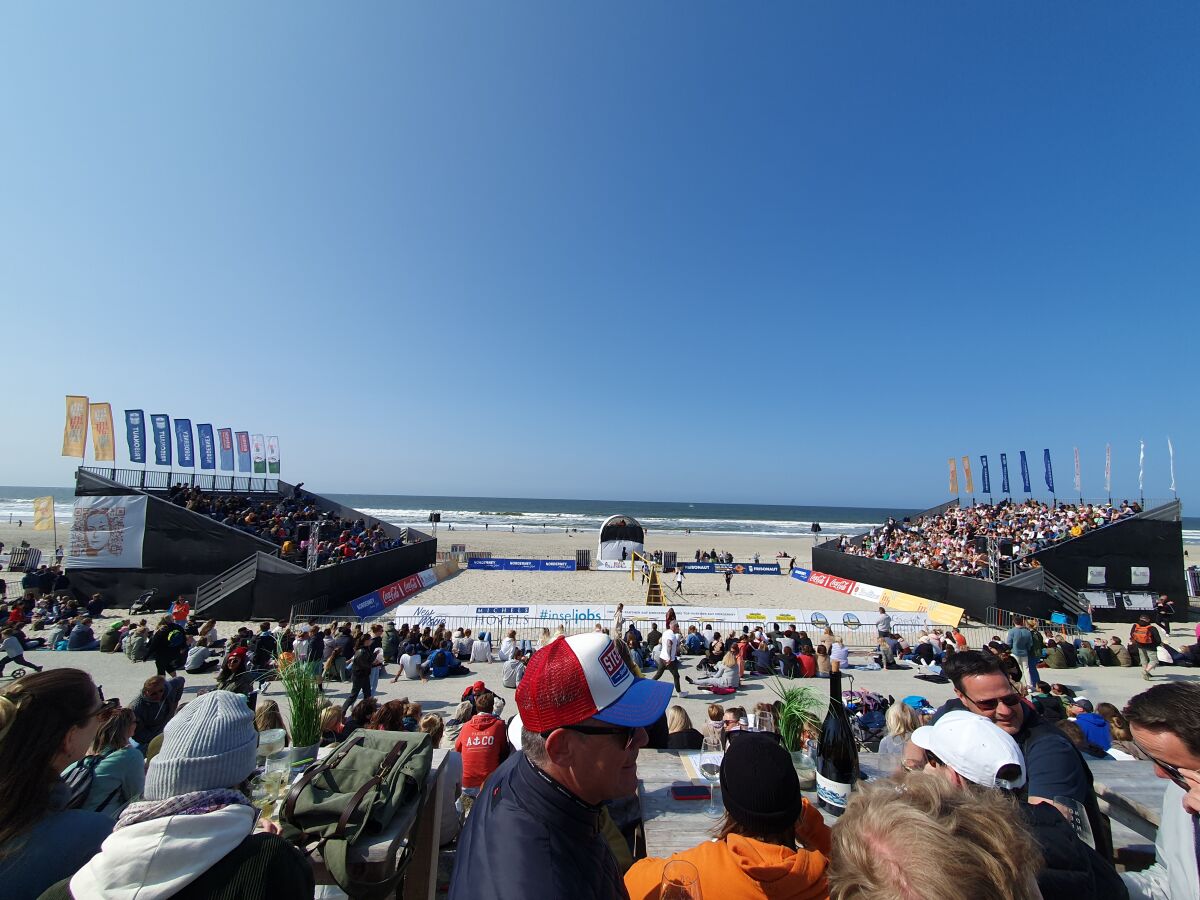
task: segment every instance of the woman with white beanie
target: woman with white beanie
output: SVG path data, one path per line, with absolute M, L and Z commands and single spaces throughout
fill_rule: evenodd
M 135 897 L 144 900 L 175 898 L 182 900 L 266 900 L 270 897 L 313 898 L 314 880 L 310 864 L 293 846 L 271 830 L 256 830 L 257 811 L 248 798 L 248 780 L 255 770 L 257 741 L 253 714 L 240 694 L 214 690 L 185 705 L 166 727 L 161 751 L 149 764 L 142 801 L 128 805 L 98 853 L 70 879 L 59 883 L 41 895 L 47 900 Z

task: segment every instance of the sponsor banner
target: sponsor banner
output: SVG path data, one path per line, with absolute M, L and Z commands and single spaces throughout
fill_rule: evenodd
M 501 558 L 470 558 L 467 565 L 467 569 L 501 571 L 576 571 L 576 562 L 572 560 L 548 560 Z
M 220 464 L 221 471 L 234 471 L 234 459 L 233 436 L 232 429 L 226 428 L 222 428 L 217 430 Z
M 1002 476 L 1002 483 L 1001 492 L 1007 495 L 1010 493 L 1010 486 L 1008 466 L 1006 453 L 1001 453 L 1000 457 Z
M 1111 444 L 1106 444 L 1105 461 L 1105 489 L 1106 495 L 1111 495 Z
M 95 461 L 104 461 L 115 462 L 115 444 L 111 408 L 110 403 L 95 403 L 89 405 L 94 457 Z
M 408 597 L 429 585 L 422 573 L 417 573 L 388 585 L 352 601 L 350 605 L 356 616 L 361 618 L 380 614 L 387 608 L 401 602 Z M 436 581 L 436 576 L 430 571 L 430 576 Z
M 1055 493 L 1053 472 L 1052 468 L 1051 457 L 1048 447 L 1044 452 L 1045 483 L 1048 490 L 1053 494 Z
M 67 569 L 94 569 L 101 568 L 140 569 L 142 565 L 142 550 L 145 527 L 147 498 L 143 496 L 92 496 L 76 498 L 66 560 Z
M 195 467 L 194 441 L 190 419 L 176 419 L 174 423 L 179 466 L 193 468 Z
M 216 444 L 214 438 L 213 426 L 209 424 L 197 424 L 197 437 L 199 448 L 200 469 L 212 470 L 216 469 Z
M 266 474 L 266 459 L 265 440 L 263 434 L 253 434 L 251 437 L 251 452 L 254 474 Z
M 52 496 L 48 496 L 33 499 L 33 508 L 34 516 L 33 527 L 34 531 L 50 531 L 55 528 L 54 513 L 54 500 Z
M 812 572 L 813 571 L 797 567 L 791 571 L 791 577 L 806 583 L 811 576 Z
M 156 465 L 170 467 L 172 463 L 172 447 L 170 431 L 170 421 L 169 416 L 162 414 L 153 414 L 150 419 L 154 438 L 155 458 Z
M 628 572 L 632 571 L 633 564 L 631 560 L 624 560 L 594 559 L 592 562 L 592 568 L 596 571 L 619 571 Z
M 851 594 L 857 584 L 855 581 L 815 571 L 810 573 L 809 583 L 845 594 Z
M 248 473 L 252 471 L 252 464 L 250 440 L 248 432 L 236 432 L 237 458 L 237 468 L 238 472 Z
M 1020 460 L 1020 465 L 1023 488 L 1023 492 L 1027 494 L 1031 493 L 1031 488 L 1030 473 L 1027 458 L 1026 451 L 1022 450 L 1019 452 Z
M 991 495 L 991 483 L 988 459 L 987 455 L 981 455 L 981 469 L 982 491 L 984 494 Z
M 969 456 L 962 456 L 963 469 L 966 491 L 970 497 L 974 495 L 974 485 Z
M 277 436 L 268 436 L 266 440 L 266 450 L 267 470 L 269 474 L 279 474 L 280 470 L 279 440 Z
M 956 496 L 960 493 L 958 484 L 957 463 L 953 456 L 948 459 L 949 483 L 949 493 Z
M 936 624 L 957 626 L 965 612 L 962 608 L 929 600 L 905 593 L 852 581 L 825 573 L 797 568 L 792 573 L 793 578 L 852 596 L 875 607 L 884 606 L 891 612 L 907 612 L 927 614 L 929 621 L 916 624 Z M 878 619 L 878 612 L 873 614 L 859 613 L 861 620 L 873 622 Z M 893 615 L 894 624 L 903 624 L 907 623 Z
M 125 410 L 125 415 L 129 458 L 131 463 L 145 464 L 147 460 L 145 443 L 146 437 L 145 416 L 143 410 Z
M 66 411 L 62 452 L 61 456 L 83 458 L 85 454 L 88 422 L 89 399 L 85 396 L 66 395 Z
M 722 574 L 729 572 L 736 574 L 769 575 L 780 575 L 781 571 L 779 564 L 742 562 L 724 563 L 685 562 L 678 565 L 688 574 L 708 574 L 715 573 Z

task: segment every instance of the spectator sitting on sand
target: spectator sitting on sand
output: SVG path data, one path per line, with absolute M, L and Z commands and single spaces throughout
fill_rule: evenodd
M 141 693 L 130 706 L 136 720 L 136 726 L 133 737 L 140 749 L 144 752 L 151 741 L 162 732 L 175 713 L 182 695 L 185 680 L 182 676 L 169 679 L 157 674 L 145 680 Z

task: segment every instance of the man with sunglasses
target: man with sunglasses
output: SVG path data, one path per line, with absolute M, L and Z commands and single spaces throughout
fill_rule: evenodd
M 1123 876 L 1133 898 L 1196 900 L 1200 895 L 1200 876 L 1198 864 L 1200 851 L 1200 685 L 1186 682 L 1169 682 L 1152 687 L 1131 699 L 1123 711 L 1136 745 L 1154 763 L 1156 776 L 1169 781 L 1164 797 L 1160 824 L 1156 838 L 1156 863 L 1148 869 Z
M 539 895 L 585 900 L 626 900 L 628 894 L 604 832 L 604 802 L 636 793 L 638 750 L 647 744 L 646 727 L 661 718 L 672 695 L 671 685 L 634 677 L 613 641 L 601 632 L 557 638 L 532 656 L 515 695 L 520 718 L 521 752 L 510 755 L 485 781 L 461 835 L 448 900 L 474 900 L 481 897 L 522 900 L 529 895 L 531 878 Z M 522 873 L 520 878 L 501 877 L 504 872 Z

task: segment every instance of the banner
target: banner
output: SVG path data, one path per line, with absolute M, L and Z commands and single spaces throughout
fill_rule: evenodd
M 146 451 L 145 442 L 146 438 L 145 417 L 143 410 L 125 410 L 125 415 L 127 435 L 127 442 L 130 462 L 144 465 L 146 461 Z
M 240 472 L 251 472 L 252 466 L 249 434 L 246 432 L 236 432 L 237 456 L 237 470 Z
M 265 445 L 264 436 L 261 434 L 254 434 L 251 438 L 251 452 L 254 474 L 265 474 L 267 470 L 266 465 Z
M 1106 444 L 1105 469 L 1105 490 L 1106 496 L 1111 496 L 1111 444 Z
M 197 437 L 199 448 L 200 468 L 211 470 L 216 469 L 216 446 L 214 438 L 213 428 L 212 424 L 197 424 Z
M 969 456 L 962 456 L 963 469 L 966 491 L 970 497 L 974 495 L 974 486 L 972 473 Z
M 145 528 L 147 496 L 89 496 L 76 498 L 66 560 L 67 569 L 95 569 L 99 568 L 138 569 L 142 568 L 142 550 Z
M 361 597 L 351 602 L 350 605 L 356 616 L 360 618 L 378 614 L 388 607 L 398 603 L 425 587 L 431 586 L 437 582 L 436 575 L 432 569 L 426 569 Z
M 982 492 L 990 497 L 991 493 L 991 485 L 988 458 L 986 455 L 981 455 L 981 466 Z
M 271 474 L 280 474 L 279 440 L 277 436 L 268 436 L 266 443 L 266 449 L 267 471 Z
M 115 446 L 111 407 L 109 403 L 95 403 L 89 405 L 89 412 L 91 423 L 94 459 L 98 461 L 104 461 L 115 462 Z
M 1054 482 L 1051 459 L 1049 448 L 1045 448 L 1044 453 L 1045 482 L 1048 490 L 1053 494 L 1055 493 Z
M 164 414 L 153 414 L 151 418 L 155 447 L 155 457 L 156 465 L 170 467 L 172 463 L 172 448 L 170 432 L 170 418 Z
M 468 562 L 467 568 L 476 570 L 509 571 L 576 571 L 576 560 L 549 560 L 506 558 L 470 558 Z
M 50 531 L 55 529 L 54 514 L 54 500 L 52 496 L 48 496 L 33 499 L 33 508 L 34 516 L 33 527 L 34 531 Z
M 1076 493 L 1082 498 L 1080 461 L 1079 452 L 1078 447 L 1074 447 L 1074 485 Z
M 178 455 L 178 466 L 195 468 L 194 443 L 190 419 L 175 419 L 175 426 L 176 440 Z
M 234 471 L 233 431 L 228 428 L 222 428 L 218 430 L 218 440 L 220 455 L 220 469 L 223 471 Z
M 89 400 L 84 396 L 66 395 L 66 416 L 63 441 L 62 456 L 83 458 L 85 453 L 88 424 Z
M 1138 478 L 1139 494 L 1143 493 L 1144 485 L 1144 452 L 1145 442 L 1142 438 L 1139 442 L 1139 469 Z
M 953 456 L 948 459 L 949 477 L 949 493 L 952 495 L 958 495 L 959 491 L 956 460 Z
M 1006 453 L 1001 453 L 1000 458 L 1002 474 L 1002 483 L 1001 492 L 1006 495 L 1010 495 L 1010 486 L 1009 473 Z
M 1172 441 L 1168 435 L 1167 439 L 1169 454 L 1170 476 L 1171 480 L 1169 490 L 1174 494 L 1176 491 L 1174 463 L 1174 453 Z
M 1030 474 L 1027 460 L 1026 451 L 1022 450 L 1019 452 L 1020 458 L 1020 464 L 1023 486 L 1023 492 L 1027 494 L 1032 493 L 1031 489 Z

